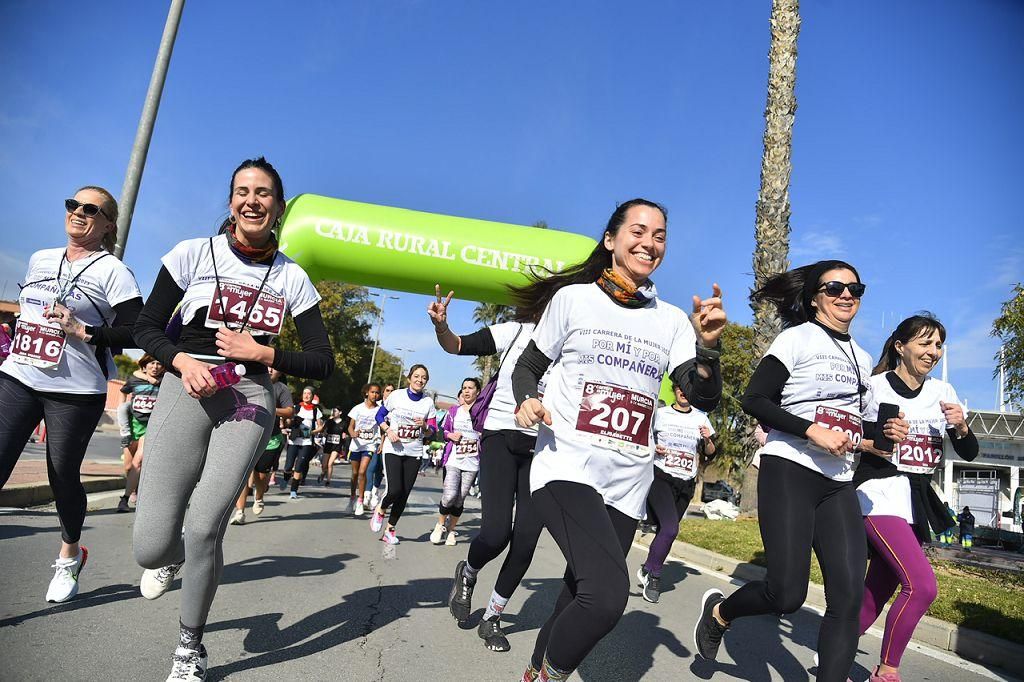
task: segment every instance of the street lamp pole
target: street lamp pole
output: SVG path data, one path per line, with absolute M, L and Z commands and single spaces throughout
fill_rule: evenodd
M 185 0 L 172 0 L 168 14 L 139 123 L 119 201 L 119 217 L 117 223 L 117 238 L 113 255 L 119 259 L 123 259 L 124 253 L 155 122 L 165 80 Z
M 375 356 L 379 345 L 381 329 L 383 322 L 384 305 L 388 299 L 398 300 L 399 296 L 391 296 L 380 293 L 370 292 L 370 296 L 381 296 L 381 303 L 377 317 L 377 326 L 367 381 L 368 385 L 372 381 L 372 377 L 375 361 Z
M 400 355 L 400 362 L 398 383 L 397 388 L 399 389 L 402 387 L 401 382 L 404 375 L 404 371 L 405 353 L 413 353 L 416 351 L 413 349 L 408 349 L 396 348 L 395 350 L 399 351 Z

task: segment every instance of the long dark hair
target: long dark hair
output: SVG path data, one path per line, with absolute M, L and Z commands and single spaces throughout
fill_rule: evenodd
M 928 335 L 937 330 L 941 342 L 945 344 L 946 330 L 944 326 L 931 312 L 923 311 L 903 320 L 890 335 L 884 343 L 878 364 L 874 368 L 871 374 L 875 375 L 896 369 L 900 361 L 900 357 L 895 348 L 896 341 L 905 344 L 919 336 Z
M 642 198 L 635 198 L 618 205 L 610 217 L 593 251 L 585 260 L 557 273 L 538 266 L 530 271 L 529 276 L 533 281 L 521 287 L 509 287 L 516 305 L 514 320 L 520 322 L 535 322 L 539 321 L 547 305 L 558 290 L 568 285 L 595 282 L 604 270 L 612 266 L 612 254 L 604 245 L 604 238 L 608 236 L 614 237 L 625 222 L 626 215 L 629 209 L 635 206 L 643 206 L 655 209 L 661 212 L 667 225 L 667 210 L 661 204 Z M 542 270 L 547 274 L 542 274 L 537 271 Z
M 262 170 L 270 176 L 273 182 L 274 195 L 277 202 L 283 206 L 285 203 L 285 195 L 283 186 L 283 182 L 279 173 L 263 156 L 245 160 L 233 171 L 229 187 L 228 201 L 229 207 L 234 190 L 234 184 L 237 174 L 243 170 L 251 168 L 256 168 Z M 231 216 L 229 215 L 221 224 L 217 232 L 219 234 L 223 233 L 227 230 L 231 223 Z M 276 231 L 278 226 L 275 225 L 274 230 Z
M 819 280 L 826 272 L 836 269 L 848 270 L 854 274 L 858 282 L 861 282 L 858 271 L 850 264 L 839 260 L 823 260 L 815 263 L 796 268 L 771 277 L 758 289 L 751 293 L 750 300 L 755 304 L 766 301 L 773 305 L 782 321 L 783 328 L 790 328 L 814 319 L 816 310 L 811 304 L 820 286 Z

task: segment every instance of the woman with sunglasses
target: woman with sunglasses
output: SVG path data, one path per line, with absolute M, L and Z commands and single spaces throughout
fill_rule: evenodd
M 65 201 L 65 230 L 67 241 L 63 247 L 41 250 L 32 255 L 19 298 L 21 316 L 15 328 L 11 349 L 0 370 L 0 489 L 8 480 L 34 428 L 44 419 L 48 429 L 46 445 L 47 471 L 60 522 L 62 542 L 46 596 L 48 602 L 64 602 L 74 597 L 79 589 L 78 578 L 88 559 L 88 549 L 79 543 L 86 510 L 86 494 L 80 480 L 80 469 L 89 441 L 104 411 L 108 380 L 118 375 L 111 354 L 134 345 L 132 328 L 143 305 L 141 293 L 131 270 L 111 254 L 116 240 L 117 203 L 106 189 L 86 185 Z
M 169 368 L 148 426 L 146 461 L 142 474 L 133 536 L 135 560 L 146 569 L 141 580 L 142 595 L 151 600 L 164 594 L 183 565 L 179 638 L 169 680 L 205 680 L 208 657 L 201 638 L 223 569 L 222 542 L 233 506 L 253 466 L 271 438 L 276 407 L 268 366 L 293 376 L 324 379 L 334 370 L 334 357 L 319 308 L 320 296 L 301 267 L 278 250 L 274 231 L 285 208 L 283 184 L 276 170 L 263 157 L 243 162 L 231 176 L 228 199 L 230 214 L 215 237 L 184 240 L 165 255 L 152 292 L 135 328 L 140 345 Z M 269 344 L 281 331 L 286 313 L 292 316 L 303 351 L 284 351 Z M 217 386 L 227 368 L 217 368 L 227 360 L 247 369 L 234 385 Z M 164 330 L 179 302 L 183 321 L 180 338 L 175 344 Z
M 662 262 L 666 248 L 666 212 L 660 205 L 639 198 L 621 204 L 610 217 L 600 242 L 586 261 L 520 289 L 517 303 L 526 315 L 544 311 L 512 374 L 512 387 L 518 407 L 516 417 L 519 427 L 539 426 L 530 479 L 533 506 L 567 561 L 563 588 L 550 618 L 541 629 L 524 680 L 566 680 L 600 640 L 616 626 L 627 604 L 631 580 L 626 560 L 653 478 L 654 444 L 651 430 L 662 378 L 667 372 L 699 409 L 712 410 L 720 400 L 721 388 L 718 342 L 726 321 L 717 284 L 712 298 L 702 300 L 695 296 L 693 321 L 682 310 L 659 299 L 650 278 Z M 550 367 L 542 400 L 538 395 L 538 382 Z
M 856 651 L 867 544 L 853 480 L 855 455 L 863 436 L 863 417 L 869 402 L 870 357 L 849 335 L 850 326 L 857 313 L 865 288 L 853 266 L 838 260 L 824 260 L 772 277 L 750 296 L 755 304 L 768 303 L 776 309 L 784 327 L 756 368 L 742 401 L 743 410 L 770 429 L 761 454 L 758 484 L 758 516 L 767 564 L 766 580 L 747 583 L 727 599 L 716 588 L 705 592 L 694 634 L 696 650 L 702 658 L 714 661 L 724 632 L 736 618 L 762 614 L 787 614 L 799 610 L 807 594 L 812 547 L 823 571 L 827 606 L 819 634 L 817 679 L 831 682 L 847 679 Z
M 871 673 L 870 682 L 900 682 L 900 661 L 918 623 L 937 595 L 936 578 L 921 544 L 930 541 L 932 530 L 939 536 L 955 524 L 947 508 L 932 487 L 932 474 L 942 464 L 944 434 L 961 460 L 971 461 L 977 457 L 980 445 L 966 423 L 966 411 L 952 386 L 928 375 L 943 356 L 946 331 L 941 322 L 927 314 L 918 314 L 902 320 L 884 344 L 881 359 L 871 378 L 872 397 L 867 416 L 865 451 L 854 477 L 871 555 L 864 586 L 864 597 L 860 612 L 861 635 L 874 623 L 898 586 L 900 590 L 888 612 L 883 633 L 880 662 Z M 896 405 L 899 415 L 883 424 L 907 435 L 893 447 L 879 450 L 870 432 L 878 430 L 876 422 L 881 404 Z

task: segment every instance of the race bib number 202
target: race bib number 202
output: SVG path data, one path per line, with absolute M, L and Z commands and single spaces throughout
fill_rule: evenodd
M 654 397 L 627 389 L 594 382 L 585 382 L 577 420 L 576 429 L 597 445 L 635 454 L 645 454 L 650 452 L 650 432 L 655 406 Z

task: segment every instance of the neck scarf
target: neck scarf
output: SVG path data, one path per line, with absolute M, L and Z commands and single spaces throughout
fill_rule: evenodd
M 257 263 L 272 263 L 276 255 L 278 247 L 278 242 L 273 232 L 270 233 L 267 243 L 262 247 L 253 247 L 242 244 L 238 239 L 236 235 L 236 224 L 230 224 L 225 231 L 230 248 L 238 255 L 244 258 Z
M 597 280 L 597 285 L 613 300 L 627 308 L 638 308 L 646 306 L 653 298 L 653 287 L 649 282 L 641 288 L 636 287 L 629 279 L 609 268 L 604 270 Z

